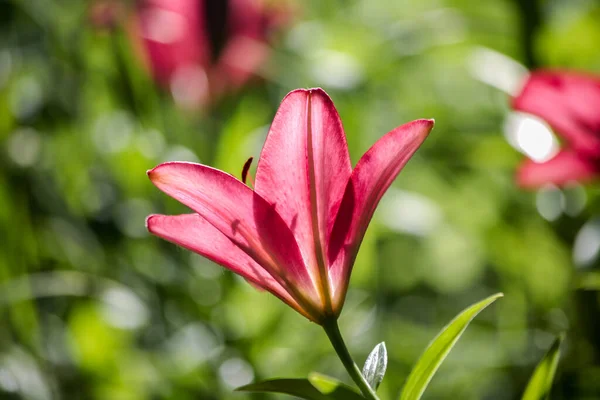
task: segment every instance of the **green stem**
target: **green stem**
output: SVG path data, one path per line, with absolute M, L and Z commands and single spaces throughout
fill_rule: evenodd
M 366 399 L 375 400 L 379 400 L 375 392 L 364 378 L 359 368 L 353 360 L 347 348 L 339 329 L 336 318 L 329 318 L 323 322 L 322 326 L 342 363 L 352 379 L 357 385 Z

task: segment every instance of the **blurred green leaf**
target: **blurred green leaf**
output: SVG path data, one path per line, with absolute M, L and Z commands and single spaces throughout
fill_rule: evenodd
M 401 393 L 400 400 L 418 400 L 421 396 L 435 373 L 467 327 L 472 320 L 484 309 L 497 299 L 503 296 L 501 292 L 483 300 L 469 307 L 462 312 L 443 329 L 438 335 L 429 345 L 409 375 Z
M 523 395 L 522 400 L 541 400 L 548 399 L 557 367 L 560 354 L 560 346 L 565 336 L 561 335 L 554 342 L 543 358 L 537 366 L 533 374 Z
M 268 380 L 251 384 L 237 388 L 235 391 L 281 393 L 299 397 L 308 400 L 359 400 L 364 399 L 361 395 L 352 388 L 330 377 L 315 373 L 311 373 L 308 379 L 276 379 Z
M 594 291 L 600 290 L 600 273 L 596 272 L 589 272 L 578 275 L 575 280 L 577 289 L 586 290 L 596 290 Z
M 347 385 L 341 382 L 336 379 L 326 375 L 315 372 L 311 372 L 308 377 L 309 382 L 323 394 L 330 394 L 335 392 L 341 388 L 346 391 L 349 391 L 351 396 L 355 394 L 359 395 L 359 392 Z
M 387 367 L 387 350 L 384 342 L 382 342 L 376 345 L 367 358 L 362 371 L 363 375 L 371 387 L 376 390 L 384 378 Z

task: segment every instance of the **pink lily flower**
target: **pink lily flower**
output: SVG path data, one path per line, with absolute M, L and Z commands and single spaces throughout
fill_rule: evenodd
M 133 27 L 133 38 L 156 81 L 164 87 L 170 88 L 176 100 L 184 106 L 193 107 L 206 103 L 210 98 L 239 87 L 255 74 L 265 61 L 269 53 L 267 42 L 269 29 L 285 18 L 282 8 L 267 5 L 264 0 L 232 0 L 213 2 L 202 0 L 142 0 L 136 10 Z
M 195 213 L 177 216 L 151 215 L 147 220 L 147 228 L 152 233 L 204 256 L 240 275 L 259 288 L 269 291 L 310 320 L 320 324 L 328 318 L 337 317 L 342 309 L 351 272 L 359 247 L 379 200 L 401 170 L 428 135 L 433 126 L 433 120 L 417 120 L 398 127 L 381 138 L 363 156 L 353 170 L 341 121 L 332 101 L 322 89 L 298 89 L 288 94 L 282 102 L 271 126 L 257 166 L 254 190 L 233 176 L 205 165 L 180 162 L 167 162 L 147 172 L 151 181 L 165 193 L 191 208 Z
M 517 175 L 517 183 L 524 187 L 537 187 L 547 183 L 563 185 L 571 181 L 587 181 L 597 178 L 600 174 L 600 78 L 572 72 L 548 71 L 541 70 L 531 73 L 521 93 L 513 100 L 513 109 L 536 115 L 549 123 L 565 143 L 562 149 L 550 160 L 540 163 L 527 159 L 519 169 Z

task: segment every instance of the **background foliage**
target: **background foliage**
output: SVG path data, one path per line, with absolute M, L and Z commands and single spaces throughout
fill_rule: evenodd
M 353 161 L 385 132 L 411 119 L 435 117 L 435 130 L 384 199 L 363 243 L 340 324 L 358 361 L 362 362 L 375 344 L 385 340 L 390 360 L 380 394 L 392 400 L 428 341 L 463 308 L 499 290 L 506 296 L 475 320 L 432 381 L 424 399 L 512 399 L 520 396 L 534 367 L 559 333 L 567 332 L 552 399 L 596 399 L 600 393 L 600 305 L 596 290 L 600 234 L 598 190 L 594 186 L 524 192 L 514 185 L 513 171 L 523 157 L 505 140 L 510 95 L 497 88 L 518 78 L 521 67 L 550 66 L 600 72 L 600 3 L 590 0 L 488 0 L 314 0 L 295 3 L 292 19 L 270 38 L 271 58 L 250 84 L 197 110 L 181 109 L 166 90 L 154 84 L 134 51 L 126 28 L 105 29 L 90 23 L 88 2 L 64 0 L 0 0 L 0 398 L 17 399 L 261 399 L 280 397 L 231 393 L 234 387 L 269 377 L 304 377 L 313 370 L 347 379 L 323 332 L 268 294 L 260 293 L 224 269 L 147 234 L 143 221 L 150 212 L 179 213 L 186 210 L 153 187 L 144 172 L 164 160 L 200 161 L 238 175 L 247 157 L 257 155 L 278 103 L 290 89 L 320 85 L 330 93 L 343 119 Z

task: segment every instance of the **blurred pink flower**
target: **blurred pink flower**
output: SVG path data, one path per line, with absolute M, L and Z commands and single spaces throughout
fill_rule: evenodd
M 542 70 L 531 73 L 521 93 L 513 100 L 513 109 L 535 115 L 543 119 L 551 125 L 558 135 L 565 143 L 562 149 L 550 160 L 539 163 L 532 160 L 526 160 L 517 172 L 517 182 L 524 187 L 535 187 L 549 183 L 560 185 L 573 181 L 588 181 L 600 176 L 600 78 L 573 72 L 547 71 Z
M 273 25 L 282 21 L 285 10 L 281 7 L 276 8 L 262 0 L 221 0 L 217 1 L 195 0 L 141 0 L 136 10 L 133 26 L 133 34 L 152 74 L 159 84 L 170 89 L 179 104 L 189 107 L 196 107 L 229 90 L 236 89 L 247 81 L 264 63 L 269 53 L 267 42 L 268 34 Z
M 119 25 L 126 14 L 126 10 L 121 0 L 95 0 L 89 4 L 88 16 L 90 23 L 95 27 L 102 30 L 107 30 L 109 31 L 114 29 Z
M 353 171 L 341 121 L 331 100 L 322 89 L 300 89 L 291 92 L 283 100 L 271 126 L 258 163 L 254 190 L 229 174 L 204 165 L 180 162 L 164 163 L 148 172 L 151 181 L 165 193 L 191 208 L 195 213 L 176 216 L 154 215 L 147 218 L 147 229 L 152 233 L 202 255 L 240 275 L 261 289 L 269 291 L 310 320 L 321 324 L 327 317 L 337 317 L 342 309 L 352 267 L 364 234 L 381 197 L 432 129 L 434 120 L 417 120 L 398 127 L 381 138 L 363 155 Z

